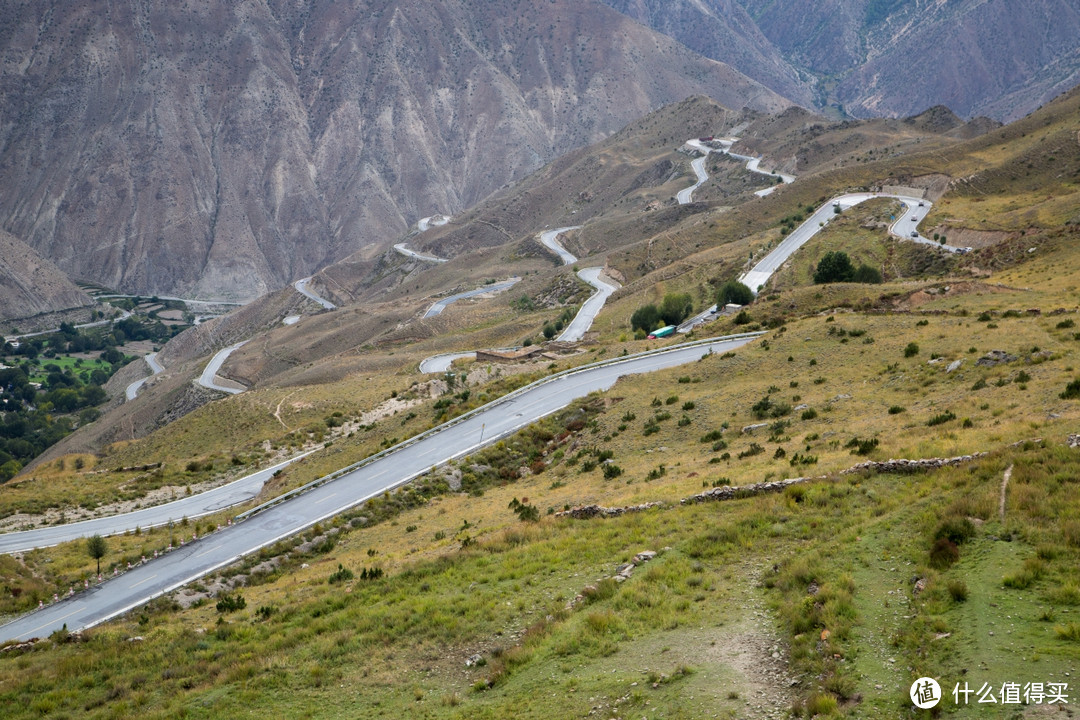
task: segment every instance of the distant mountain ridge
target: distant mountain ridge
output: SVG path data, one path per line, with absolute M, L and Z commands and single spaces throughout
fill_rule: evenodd
M 423 215 L 457 212 L 566 151 L 598 140 L 653 109 L 694 94 L 706 94 L 730 106 L 779 111 L 791 102 L 726 65 L 705 58 L 594 1 L 361 0 L 357 2 L 262 0 L 237 4 L 203 0 L 181 4 L 126 1 L 78 4 L 22 0 L 8 5 L 0 18 L 0 168 L 0 227 L 21 238 L 68 274 L 129 292 L 247 300 L 354 252 L 377 254 Z
M 902 117 L 916 114 L 933 105 L 945 104 L 964 119 L 984 115 L 1005 123 L 1018 118 L 1080 83 L 1080 8 L 1074 0 L 819 0 L 602 0 L 615 9 L 674 38 L 706 56 L 726 62 L 807 106 L 808 95 L 817 106 L 834 105 L 857 117 Z

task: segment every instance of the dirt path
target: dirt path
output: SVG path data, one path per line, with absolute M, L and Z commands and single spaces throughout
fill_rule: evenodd
M 1000 491 L 999 510 L 999 516 L 1001 521 L 1004 522 L 1005 516 L 1006 490 L 1013 470 L 1013 465 L 1010 465 L 1004 472 L 1003 478 Z

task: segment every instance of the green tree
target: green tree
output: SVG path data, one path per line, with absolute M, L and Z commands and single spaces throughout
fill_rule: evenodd
M 88 554 L 91 558 L 96 560 L 97 564 L 97 570 L 96 574 L 100 574 L 100 560 L 107 554 L 107 544 L 104 538 L 99 533 L 87 538 L 86 546 Z
M 847 282 L 853 279 L 855 271 L 848 255 L 841 251 L 830 251 L 825 254 L 819 262 L 812 278 L 816 284 L 822 284 L 838 282 Z
M 735 280 L 731 280 L 721 285 L 717 295 L 717 305 L 721 308 L 728 304 L 748 305 L 754 301 L 754 293 L 747 285 Z
M 659 313 L 661 318 L 666 325 L 677 325 L 690 315 L 693 307 L 692 297 L 686 293 L 670 293 L 665 295 L 659 309 Z
M 881 272 L 875 268 L 865 264 L 860 264 L 853 274 L 852 280 L 857 283 L 874 284 L 879 284 L 883 282 L 883 278 Z
M 655 305 L 650 304 L 640 308 L 633 313 L 631 317 L 631 327 L 635 330 L 640 330 L 647 333 L 659 327 L 661 320 L 660 313 Z

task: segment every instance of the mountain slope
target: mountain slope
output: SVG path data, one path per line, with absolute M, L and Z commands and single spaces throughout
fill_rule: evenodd
M 934 104 L 944 104 L 963 117 L 986 115 L 1005 121 L 1014 120 L 1080 82 L 1080 8 L 1069 0 L 1035 0 L 1019 3 L 1002 0 L 962 0 L 958 2 L 917 2 L 913 0 L 829 0 L 812 4 L 796 0 L 739 0 L 764 34 L 796 65 L 805 67 L 836 86 L 827 100 L 840 103 L 854 116 L 913 115 Z
M 50 262 L 41 257 L 25 244 L 8 233 L 0 231 L 0 321 L 12 320 L 93 305 L 93 300 L 72 282 Z
M 0 226 L 22 238 L 70 275 L 132 292 L 251 298 L 361 249 L 374 255 L 422 214 L 459 211 L 559 154 L 598 139 L 658 106 L 701 92 L 731 106 L 778 110 L 790 104 L 774 92 L 594 2 L 504 0 L 479 4 L 455 0 L 300 4 L 266 0 L 234 6 L 209 1 L 155 6 L 124 0 L 101 5 L 20 2 L 0 19 L 0 104 L 9 109 L 0 128 L 0 185 L 11 190 L 0 199 Z

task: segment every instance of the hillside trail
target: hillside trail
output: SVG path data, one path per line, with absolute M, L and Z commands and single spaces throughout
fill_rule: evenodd
M 1005 513 L 1006 495 L 1007 487 L 1011 477 L 1014 465 L 1010 465 L 1004 472 L 1000 490 L 999 511 L 999 518 L 1003 523 L 1005 519 Z

